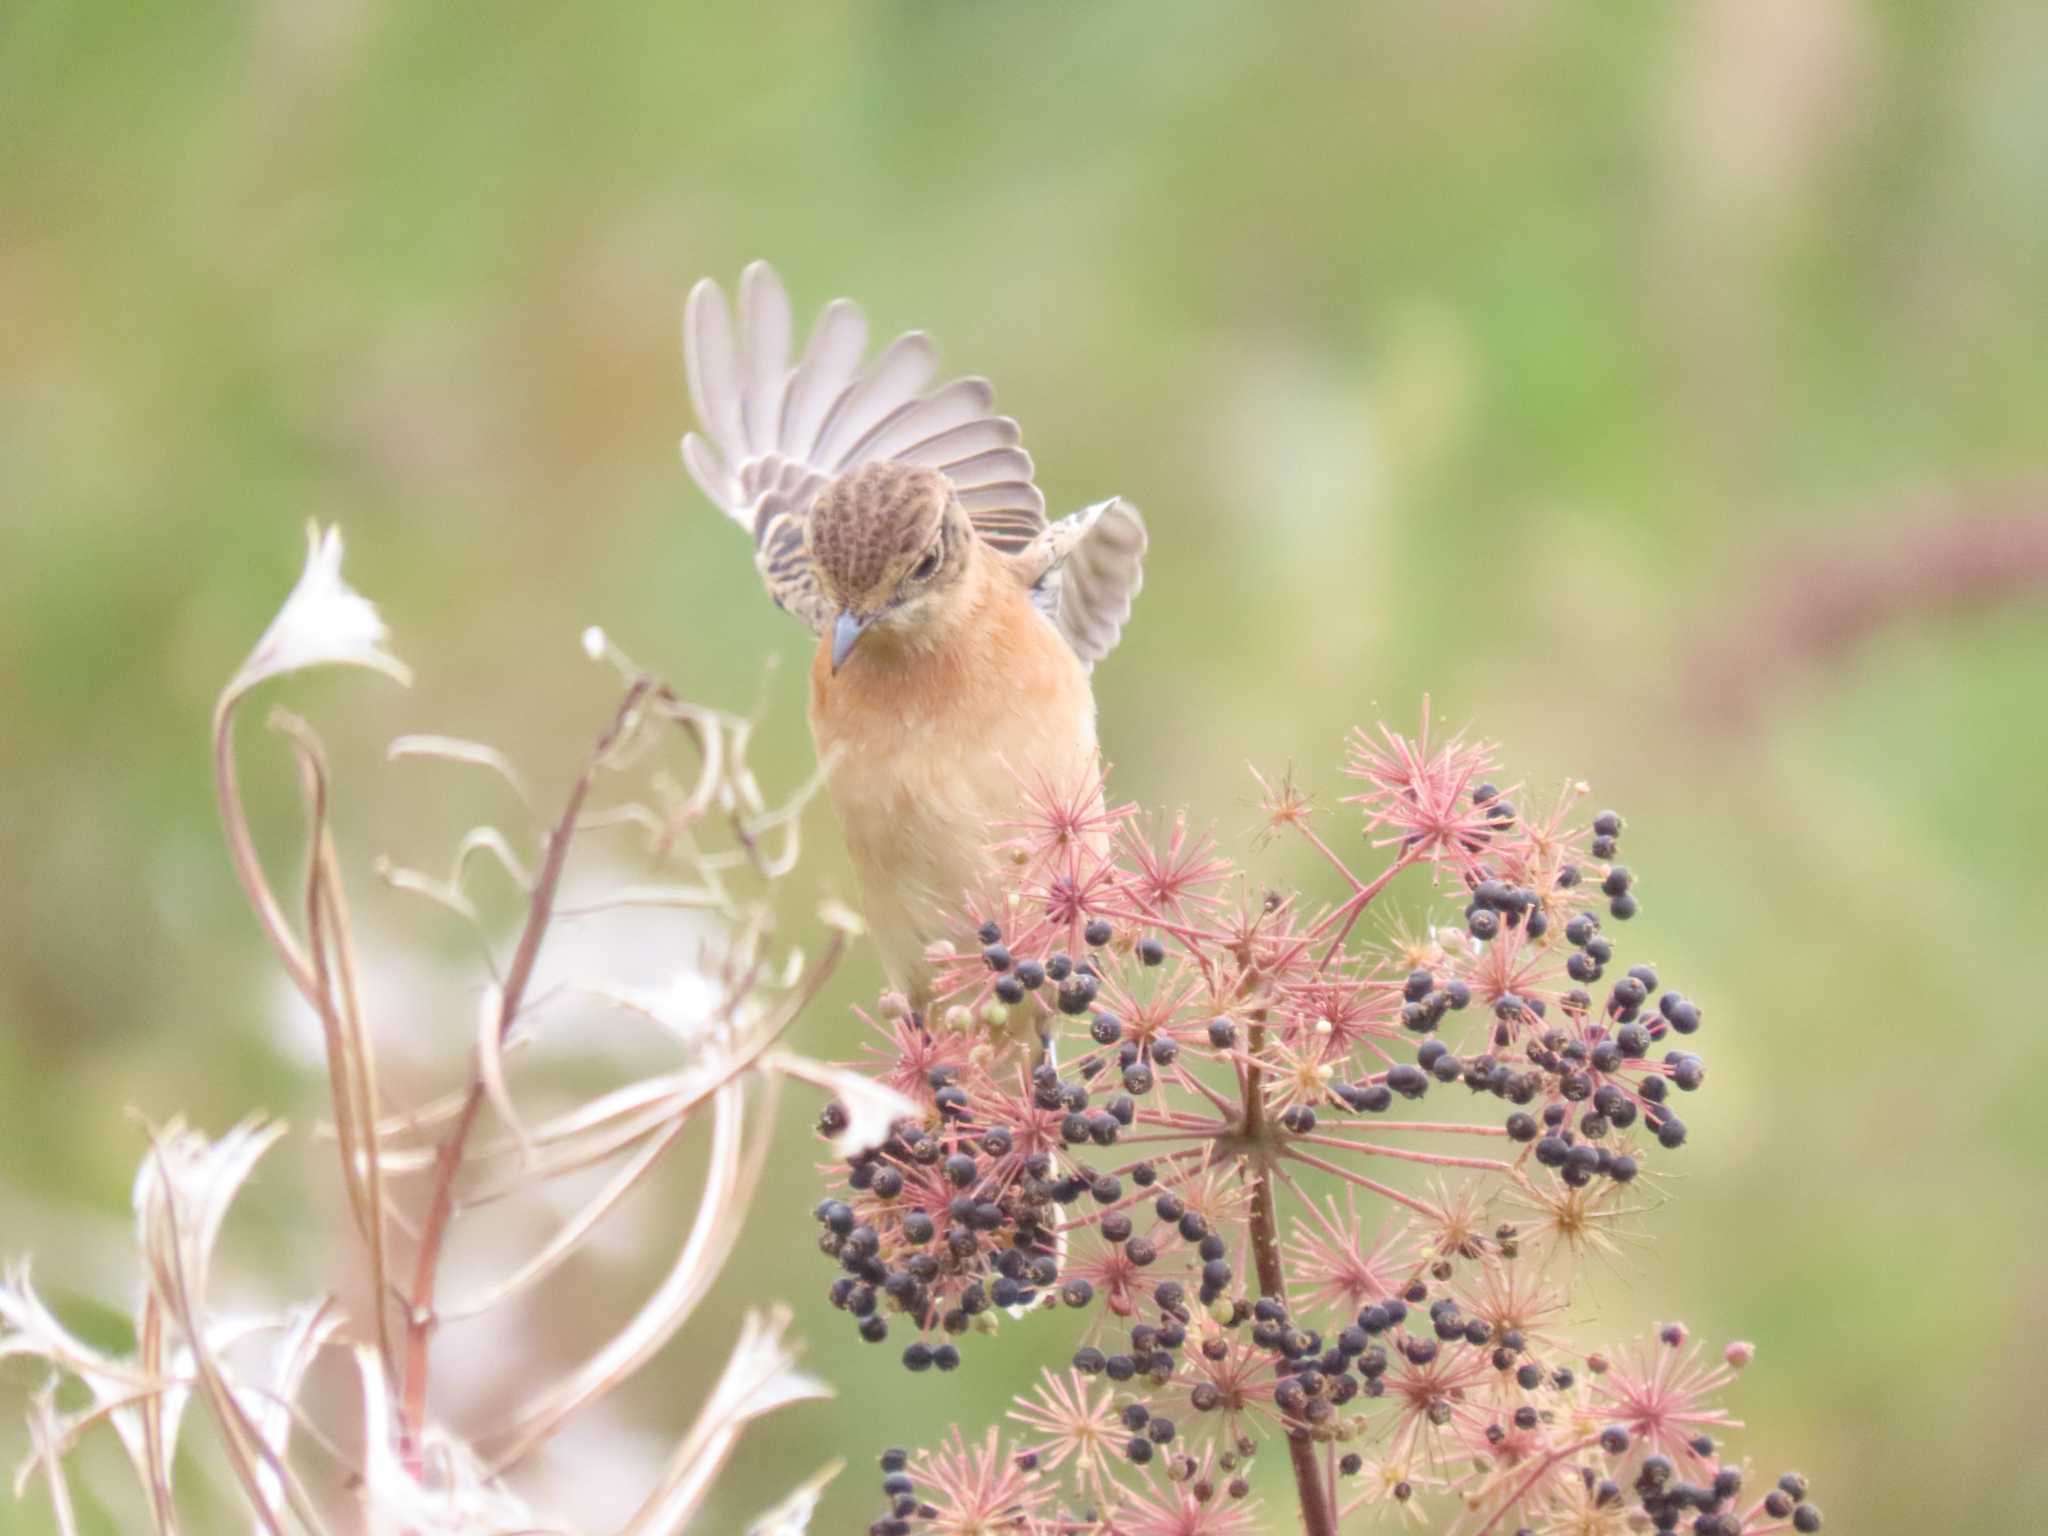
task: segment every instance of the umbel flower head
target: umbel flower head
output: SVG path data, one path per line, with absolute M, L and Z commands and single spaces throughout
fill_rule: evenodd
M 1578 784 L 1539 805 L 1499 782 L 1493 749 L 1418 733 L 1356 733 L 1346 763 L 1372 874 L 1337 854 L 1292 779 L 1266 786 L 1268 827 L 1300 836 L 1332 866 L 1334 900 L 1252 884 L 1185 826 L 1105 804 L 1101 783 L 1028 786 L 1025 817 L 1000 830 L 1006 881 L 968 896 L 928 1012 L 884 1008 L 865 1070 L 919 1104 L 880 1144 L 836 1163 L 815 1213 L 832 1303 L 913 1373 L 956 1370 L 980 1336 L 1034 1313 L 1072 1313 L 1071 1323 L 1033 1322 L 1060 1366 L 1017 1402 L 1010 1482 L 967 1521 L 962 1441 L 945 1460 L 891 1458 L 877 1536 L 923 1531 L 1216 1532 L 1239 1530 L 1266 1445 L 1282 1445 L 1305 1530 L 1320 1536 L 1352 1509 L 1381 1502 L 1481 1531 L 1688 1529 L 1715 1536 L 1818 1524 L 1802 1493 L 1741 1505 L 1741 1476 L 1711 1440 L 1733 1366 L 1585 1356 L 1569 1330 L 1572 1286 L 1589 1257 L 1610 1255 L 1662 1159 L 1679 1154 L 1690 1133 L 1677 1105 L 1703 1086 L 1702 1009 L 1648 966 L 1619 960 L 1613 933 L 1640 911 L 1618 813 L 1588 813 Z M 1410 870 L 1441 910 L 1417 936 L 1362 921 L 1393 881 Z

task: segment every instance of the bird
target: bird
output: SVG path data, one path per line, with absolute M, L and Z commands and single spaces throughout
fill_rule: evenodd
M 935 947 L 961 928 L 963 907 L 993 874 L 1002 824 L 1017 821 L 1031 785 L 1076 786 L 1097 770 L 1098 738 L 1091 669 L 1116 647 L 1142 582 L 1148 534 L 1138 509 L 1116 496 L 1051 522 L 1017 423 L 995 412 L 993 387 L 979 376 L 937 383 L 938 351 L 923 332 L 906 332 L 867 360 L 868 325 L 859 307 L 844 297 L 826 305 L 796 357 L 790 298 L 772 266 L 756 261 L 742 271 L 733 309 L 715 279 L 698 281 L 684 305 L 684 364 L 698 428 L 682 438 L 683 464 L 709 499 L 753 538 L 755 567 L 771 599 L 816 635 L 807 713 L 828 796 L 846 843 L 866 924 L 889 982 L 917 1012 L 932 998 Z

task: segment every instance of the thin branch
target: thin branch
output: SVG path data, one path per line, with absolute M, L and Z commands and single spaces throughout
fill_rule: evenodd
M 355 1221 L 367 1244 L 378 1347 L 387 1364 L 391 1358 L 391 1326 L 388 1314 L 385 1193 L 377 1142 L 367 1131 L 378 1119 L 373 1046 L 362 1018 L 346 904 L 328 826 L 326 768 L 318 742 L 304 722 L 280 711 L 272 720 L 291 737 L 298 760 L 309 825 L 309 856 L 305 896 L 308 949 L 317 986 L 317 1008 L 327 1046 L 330 1087 L 335 1106 L 343 1182 Z M 330 956 L 325 934 L 331 925 L 336 937 Z
M 1422 1200 L 1357 1172 L 1290 1146 L 1284 1155 L 1309 1166 L 1343 1179 L 1359 1187 L 1403 1206 L 1431 1220 L 1440 1220 L 1443 1213 Z
M 454 1207 L 454 1187 L 468 1140 L 487 1092 L 480 1068 L 473 1078 L 458 1117 L 439 1149 L 434 1186 L 416 1257 L 407 1318 L 405 1363 L 401 1391 L 401 1437 L 409 1467 L 416 1472 L 418 1449 L 425 1426 L 430 1347 L 435 1325 L 434 1298 L 440 1255 Z M 517 1017 L 546 932 L 578 818 L 600 767 L 633 723 L 652 683 L 644 677 L 631 685 L 569 795 L 566 806 L 548 836 L 542 868 L 535 883 L 528 914 L 501 994 L 498 1029 L 501 1042 Z
M 1418 1163 L 1438 1167 L 1458 1167 L 1505 1173 L 1513 1165 L 1501 1160 L 1463 1157 L 1354 1141 L 1318 1133 L 1310 1133 L 1293 1138 L 1293 1140 L 1345 1151 Z
M 1407 849 L 1392 864 L 1371 882 L 1359 888 L 1352 897 L 1315 925 L 1311 936 L 1318 936 L 1334 922 L 1342 919 L 1342 925 L 1329 944 L 1317 966 L 1318 975 L 1327 968 L 1366 909 L 1398 874 L 1417 861 L 1418 856 L 1413 849 Z
M 1244 1134 L 1254 1150 L 1248 1161 L 1252 1190 L 1250 1234 L 1261 1295 L 1286 1304 L 1285 1278 L 1276 1231 L 1272 1181 L 1264 1148 L 1265 1125 L 1259 1054 L 1264 1044 L 1264 1025 L 1252 1025 L 1249 1031 L 1250 1063 L 1245 1075 Z M 1301 1513 L 1303 1536 L 1336 1536 L 1337 1529 L 1324 1477 L 1317 1463 L 1312 1443 L 1289 1432 L 1286 1439 Z

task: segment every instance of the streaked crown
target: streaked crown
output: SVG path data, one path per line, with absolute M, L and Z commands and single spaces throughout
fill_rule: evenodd
M 949 480 L 936 470 L 884 461 L 866 464 L 837 478 L 819 495 L 808 522 L 807 541 L 820 584 L 837 606 L 865 614 L 875 613 L 892 599 L 904 577 L 928 551 L 939 532 L 953 494 Z

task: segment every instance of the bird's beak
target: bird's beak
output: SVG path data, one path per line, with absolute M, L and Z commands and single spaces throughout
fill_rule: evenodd
M 849 609 L 841 612 L 834 622 L 830 656 L 832 673 L 837 673 L 872 619 L 859 617 Z

